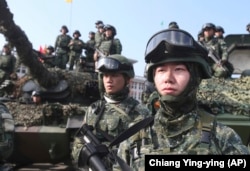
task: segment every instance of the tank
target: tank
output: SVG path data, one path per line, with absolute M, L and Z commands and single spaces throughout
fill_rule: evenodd
M 234 71 L 231 78 L 227 79 L 218 79 L 214 78 L 202 81 L 199 91 L 198 95 L 200 104 L 212 108 L 211 112 L 215 114 L 219 122 L 220 122 L 231 127 L 241 136 L 242 140 L 245 145 L 249 145 L 250 141 L 250 89 L 250 34 L 228 34 L 225 38 L 228 47 L 229 61 L 234 65 Z
M 70 155 L 73 138 L 77 130 L 82 126 L 85 111 L 89 104 L 100 98 L 98 90 L 98 81 L 96 73 L 88 72 L 76 72 L 54 68 L 50 69 L 45 68 L 38 60 L 39 54 L 33 50 L 32 45 L 25 33 L 13 20 L 13 16 L 5 0 L 0 0 L 0 33 L 4 35 L 6 39 L 17 51 L 19 61 L 28 68 L 29 74 L 24 76 L 18 80 L 13 80 L 2 86 L 3 90 L 5 88 L 6 96 L 0 99 L 8 108 L 13 117 L 15 122 L 14 139 L 14 149 L 12 155 L 7 159 L 5 170 L 74 170 Z M 33 91 L 38 89 L 43 92 L 43 96 L 46 102 L 38 105 L 26 103 L 26 101 L 19 101 L 26 95 L 29 97 Z

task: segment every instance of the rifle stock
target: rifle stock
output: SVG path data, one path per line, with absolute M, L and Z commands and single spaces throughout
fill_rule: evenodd
M 221 60 L 219 60 L 219 58 L 215 55 L 213 50 L 211 49 L 209 49 L 208 57 L 209 57 L 219 66 L 225 71 L 227 71 L 227 70 L 223 65 L 221 62 Z

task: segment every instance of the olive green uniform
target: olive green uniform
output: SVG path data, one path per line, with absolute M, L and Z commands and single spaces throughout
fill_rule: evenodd
M 3 82 L 4 80 L 9 78 L 11 76 L 9 75 L 15 72 L 16 61 L 16 58 L 11 54 L 5 54 L 0 56 L 0 82 Z
M 119 39 L 115 38 L 105 38 L 101 43 L 99 49 L 103 54 L 107 56 L 113 54 L 121 54 L 122 50 L 122 45 Z
M 70 52 L 69 53 L 69 70 L 73 70 L 73 68 L 79 61 L 79 59 L 82 53 L 83 49 L 84 49 L 86 48 L 86 44 L 80 39 L 79 38 L 75 38 L 71 40 L 72 43 L 73 41 L 73 43 L 69 45 Z
M 69 49 L 68 44 L 70 43 L 71 37 L 68 35 L 58 35 L 56 39 L 55 46 L 54 45 L 56 52 L 56 66 L 62 69 L 66 69 L 66 65 L 69 60 Z
M 224 61 L 228 61 L 228 55 L 226 42 L 222 39 L 212 38 L 208 39 L 204 38 L 201 42 L 206 48 L 215 52 L 216 56 L 219 57 L 219 62 L 220 60 Z M 212 68 L 213 72 L 213 74 L 215 77 L 224 78 L 228 77 L 229 74 L 230 76 L 230 73 L 222 67 L 221 66 L 217 64 L 211 59 L 210 64 Z

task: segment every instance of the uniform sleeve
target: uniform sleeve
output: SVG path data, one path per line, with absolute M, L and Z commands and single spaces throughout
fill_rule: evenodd
M 119 39 L 115 39 L 116 43 L 115 42 L 116 46 L 116 54 L 121 54 L 122 52 L 122 45 Z
M 229 60 L 228 59 L 228 55 L 226 42 L 223 40 L 219 40 L 221 55 L 221 59 L 225 61 Z
M 250 153 L 247 147 L 243 144 L 241 139 L 239 135 L 231 128 L 222 124 L 218 123 L 216 130 L 216 138 L 218 141 L 219 150 L 220 148 L 223 155 L 249 155 Z
M 59 36 L 56 37 L 55 45 L 54 46 L 56 52 L 57 49 L 59 40 Z
M 80 154 L 84 146 L 84 144 L 81 140 L 81 137 L 78 137 L 77 134 L 74 138 L 74 142 L 73 142 L 71 154 L 73 162 L 73 164 L 76 166 L 74 167 L 79 167 Z M 91 111 L 91 107 L 88 107 L 85 114 L 84 118 L 83 123 L 87 123 L 87 122 L 89 118 L 88 115 L 89 117 L 89 111 Z

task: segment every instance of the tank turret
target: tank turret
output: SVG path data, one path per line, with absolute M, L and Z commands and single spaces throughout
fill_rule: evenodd
M 93 72 L 76 72 L 54 68 L 50 69 L 45 68 L 38 60 L 38 52 L 34 51 L 31 43 L 23 30 L 14 22 L 12 14 L 5 0 L 0 0 L 0 33 L 4 35 L 6 39 L 16 50 L 20 62 L 28 68 L 29 74 L 18 80 L 14 81 L 11 87 L 13 89 L 8 89 L 8 95 L 11 95 L 10 98 L 0 98 L 8 108 L 14 119 L 15 126 L 14 129 L 14 141 L 13 139 L 14 149 L 12 155 L 4 161 L 10 164 L 11 169 L 18 168 L 25 170 L 31 170 L 28 168 L 43 168 L 43 170 L 69 170 L 72 166 L 70 157 L 71 145 L 73 137 L 82 124 L 86 108 L 88 105 L 99 98 L 97 75 Z M 43 104 L 28 104 L 19 102 L 20 97 L 26 97 L 22 95 L 31 96 L 34 90 L 38 90 L 46 102 Z M 40 163 L 37 165 L 30 166 L 35 163 Z

